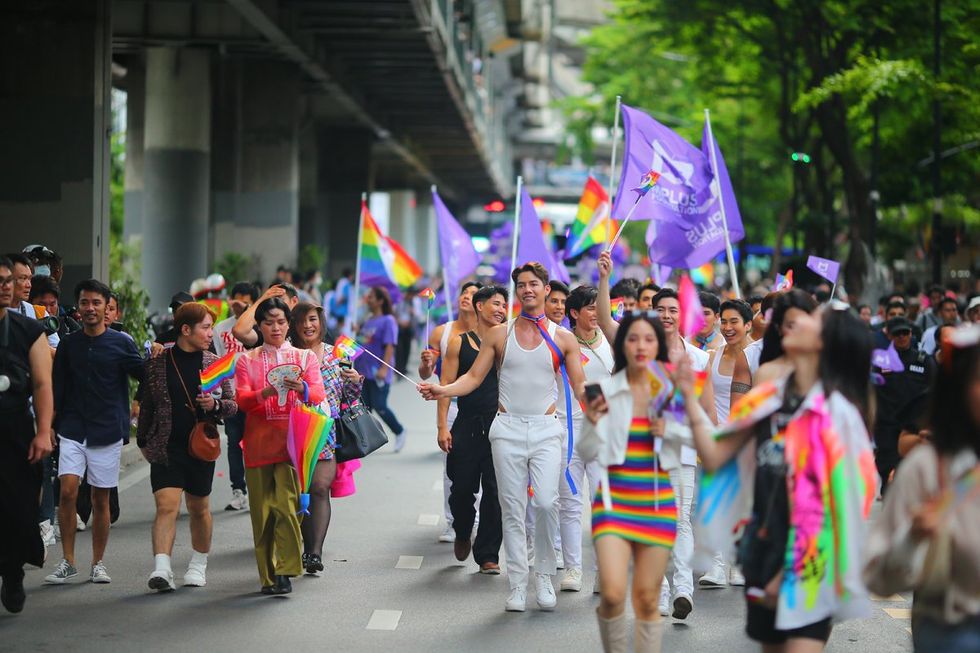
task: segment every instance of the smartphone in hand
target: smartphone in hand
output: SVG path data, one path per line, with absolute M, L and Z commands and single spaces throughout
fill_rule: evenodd
M 597 382 L 592 384 L 588 384 L 584 386 L 584 390 L 586 399 L 589 403 L 593 402 L 596 399 L 603 396 L 603 393 L 601 387 Z

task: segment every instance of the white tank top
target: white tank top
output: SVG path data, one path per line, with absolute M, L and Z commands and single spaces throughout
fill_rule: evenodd
M 717 419 L 719 425 L 727 422 L 730 409 L 731 390 L 732 376 L 727 376 L 720 373 L 720 363 L 724 349 L 724 346 L 715 351 L 710 372 L 714 395 L 714 399 Z
M 580 349 L 583 357 L 582 361 L 586 384 L 597 382 L 611 375 L 614 364 L 614 360 L 611 347 L 601 332 L 597 330 L 599 335 L 599 341 L 591 348 L 580 343 Z M 557 389 L 556 411 L 560 417 L 565 417 L 565 400 L 564 385 L 559 371 L 556 377 Z M 577 399 L 572 397 L 572 410 L 573 418 L 579 418 L 583 413 L 581 406 Z
M 556 392 L 556 380 L 552 352 L 548 344 L 542 340 L 532 351 L 522 348 L 517 340 L 514 319 L 508 323 L 508 333 L 503 361 L 498 376 L 498 396 L 501 407 L 508 413 L 520 415 L 545 415 L 555 402 Z M 548 333 L 554 339 L 558 326 L 548 320 Z

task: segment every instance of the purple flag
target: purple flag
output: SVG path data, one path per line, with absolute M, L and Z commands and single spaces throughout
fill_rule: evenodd
M 441 260 L 445 273 L 446 280 L 454 294 L 460 286 L 462 280 L 475 272 L 481 261 L 480 254 L 476 251 L 468 234 L 454 218 L 434 188 L 433 190 L 433 202 L 436 216 Z
M 652 266 L 652 277 L 655 284 L 662 287 L 665 285 L 670 276 L 673 271 L 671 267 L 654 263 Z
M 519 238 L 516 264 L 520 266 L 531 261 L 538 261 L 547 268 L 550 278 L 560 280 L 567 284 L 570 283 L 570 277 L 566 268 L 546 244 L 540 221 L 526 188 L 522 188 Z
M 837 282 L 838 275 L 840 266 L 839 262 L 811 255 L 809 256 L 806 264 L 808 268 L 833 284 Z
M 887 349 L 874 349 L 872 356 L 872 365 L 886 372 L 902 372 L 905 368 L 899 356 L 892 343 Z
M 623 105 L 625 140 L 624 167 L 612 214 L 615 219 L 622 219 L 632 208 L 633 196 L 624 191 L 641 185 L 644 175 L 654 172 L 661 175 L 655 185 L 639 199 L 632 219 L 650 220 L 646 237 L 651 262 L 675 268 L 693 268 L 704 264 L 726 248 L 720 202 L 724 200 L 731 242 L 738 242 L 745 234 L 723 157 L 715 143 L 719 184 L 714 184 L 707 138 L 703 138 L 703 146 L 700 151 L 678 135 L 643 112 Z

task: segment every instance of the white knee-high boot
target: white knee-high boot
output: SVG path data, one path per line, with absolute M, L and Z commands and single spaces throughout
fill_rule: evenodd
M 607 619 L 599 615 L 597 610 L 597 616 L 603 649 L 605 653 L 628 653 L 628 632 L 625 612 L 619 616 Z
M 634 627 L 634 649 L 635 653 L 661 653 L 661 644 L 664 627 L 664 619 L 655 621 L 646 621 L 636 620 Z

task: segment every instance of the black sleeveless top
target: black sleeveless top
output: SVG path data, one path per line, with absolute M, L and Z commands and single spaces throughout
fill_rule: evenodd
M 458 398 L 457 403 L 461 416 L 469 415 L 474 416 L 479 415 L 483 416 L 495 413 L 498 406 L 498 384 L 496 367 L 492 366 L 485 378 L 478 388 L 469 394 Z M 464 375 L 469 371 L 477 357 L 479 350 L 473 347 L 470 342 L 470 337 L 479 347 L 481 343 L 476 333 L 471 331 L 466 334 L 460 334 L 461 344 L 459 352 L 459 364 L 458 377 Z
M 8 308 L 4 317 L 0 322 L 0 375 L 7 377 L 3 385 L 9 384 L 6 390 L 0 393 L 0 414 L 9 415 L 15 413 L 25 413 L 29 411 L 29 400 L 33 391 L 29 353 L 31 348 L 40 336 L 45 334 L 40 322 L 18 314 Z

